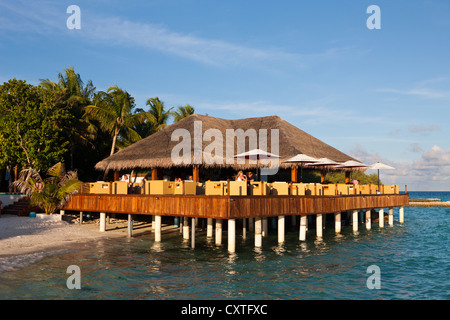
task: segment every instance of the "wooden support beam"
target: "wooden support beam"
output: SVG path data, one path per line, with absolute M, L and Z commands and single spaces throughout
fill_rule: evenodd
M 195 182 L 199 182 L 199 165 L 194 165 L 193 168 L 193 181 Z
M 296 165 L 295 167 L 291 167 L 291 182 L 296 183 L 298 180 L 298 168 Z
M 152 180 L 158 180 L 158 172 L 157 168 L 152 168 Z

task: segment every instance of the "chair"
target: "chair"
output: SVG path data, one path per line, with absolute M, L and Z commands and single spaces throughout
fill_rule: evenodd
M 230 181 L 229 183 L 230 195 L 233 196 L 243 196 L 247 195 L 247 182 L 245 181 Z
M 289 195 L 289 184 L 285 182 L 273 182 L 271 185 L 270 194 L 273 195 Z
M 146 182 L 145 190 L 146 194 L 155 195 L 174 194 L 174 182 L 170 181 L 158 180 L 151 180 Z
M 205 195 L 225 195 L 226 193 L 226 181 L 206 181 L 205 184 Z
M 97 181 L 99 182 L 94 182 L 89 184 L 90 188 L 89 189 L 89 193 L 100 194 L 110 194 L 111 183 L 109 182 Z
M 291 195 L 305 195 L 305 184 L 303 183 L 292 183 L 291 188 Z

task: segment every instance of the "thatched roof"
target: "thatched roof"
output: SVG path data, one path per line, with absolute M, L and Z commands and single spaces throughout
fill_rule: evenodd
M 180 144 L 181 140 L 176 139 L 172 141 L 172 133 L 178 129 L 186 129 L 190 134 L 192 150 L 194 145 L 194 121 L 201 121 L 202 135 L 209 129 L 215 129 L 219 131 L 208 131 L 216 135 L 220 132 L 223 138 L 223 162 L 211 164 L 204 152 L 201 165 L 205 167 L 232 167 L 236 169 L 245 169 L 256 168 L 256 164 L 252 163 L 238 164 L 234 157 L 238 152 L 249 151 L 248 139 L 246 139 L 245 150 L 237 150 L 237 140 L 226 139 L 227 128 L 231 132 L 241 129 L 245 132 L 252 128 L 258 134 L 260 129 L 267 129 L 267 151 L 280 155 L 279 166 L 286 168 L 296 164 L 282 162 L 300 153 L 316 158 L 326 157 L 339 163 L 355 159 L 334 148 L 294 126 L 277 116 L 260 117 L 234 120 L 230 120 L 194 114 L 168 126 L 164 129 L 125 148 L 98 163 L 95 168 L 99 170 L 116 170 L 143 169 L 157 167 L 169 168 L 175 166 L 187 166 L 187 164 L 175 164 L 172 160 L 171 156 L 173 148 Z M 271 145 L 271 129 L 279 129 L 279 152 L 273 152 Z M 202 142 L 202 150 L 211 150 L 214 139 Z M 226 159 L 227 144 L 233 146 L 234 153 Z M 194 164 L 194 151 L 191 151 L 191 161 L 189 165 Z M 260 144 L 255 148 L 261 148 Z

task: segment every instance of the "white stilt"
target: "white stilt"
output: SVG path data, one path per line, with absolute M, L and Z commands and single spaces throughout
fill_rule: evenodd
M 218 245 L 222 245 L 222 219 L 216 219 L 215 239 L 215 244 Z
M 213 236 L 213 219 L 211 218 L 207 218 L 207 238 L 212 238 Z
M 161 240 L 161 217 L 160 215 L 156 215 L 154 216 L 155 226 L 155 242 L 160 242 Z
M 352 220 L 353 231 L 356 232 L 358 231 L 358 212 L 357 210 L 353 210 L 352 213 L 352 218 L 353 222 Z
M 404 223 L 404 207 L 399 207 L 399 221 L 400 223 Z
M 130 214 L 128 214 L 128 221 L 127 225 L 128 237 L 132 237 L 133 223 L 132 215 Z
M 379 226 L 380 228 L 384 228 L 384 210 L 385 209 L 381 208 L 379 210 Z
M 318 237 L 322 237 L 323 235 L 323 226 L 322 224 L 323 218 L 322 214 L 316 214 L 316 236 Z
M 60 214 L 61 216 L 65 214 L 65 210 L 60 210 Z
M 341 233 L 341 212 L 336 212 L 334 213 L 335 219 L 335 231 L 337 234 Z
M 80 211 L 80 215 L 79 224 L 82 224 L 83 222 L 83 213 L 84 212 Z
M 155 232 L 155 217 L 156 216 L 152 215 L 152 231 Z
M 243 219 L 242 220 L 243 228 L 242 232 L 243 236 L 242 235 L 243 239 L 246 239 L 247 227 L 247 219 L 245 218 Z
M 191 241 L 191 248 L 195 248 L 195 236 L 196 222 L 196 218 L 191 218 L 191 234 L 192 232 Z
M 258 217 L 256 218 L 255 219 L 255 247 L 261 247 L 262 245 L 262 218 Z
M 185 240 L 189 240 L 189 224 L 188 217 L 184 217 L 183 228 L 183 239 Z
M 100 214 L 100 232 L 105 232 L 106 230 L 106 213 L 102 212 Z
M 268 235 L 268 221 L 267 216 L 266 218 L 262 218 L 262 236 L 265 237 Z
M 388 214 L 388 222 L 390 227 L 392 227 L 394 224 L 393 209 L 394 208 L 389 208 L 388 211 L 389 209 Z
M 228 250 L 229 252 L 234 253 L 235 251 L 235 243 L 236 245 L 235 236 L 235 219 L 228 219 Z
M 278 216 L 278 243 L 281 243 L 285 241 L 285 217 L 283 216 Z
M 369 209 L 367 209 L 365 215 L 365 220 L 366 228 L 367 230 L 371 230 L 371 210 Z
M 306 215 L 302 215 L 301 217 L 300 215 L 300 223 L 299 236 L 299 240 L 301 241 L 305 241 L 306 239 L 306 235 L 307 219 L 308 219 Z

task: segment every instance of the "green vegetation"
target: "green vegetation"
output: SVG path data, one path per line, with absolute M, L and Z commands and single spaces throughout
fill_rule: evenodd
M 351 180 L 358 180 L 360 184 L 378 184 L 378 178 L 377 174 L 367 174 L 362 171 L 355 171 L 351 173 Z M 305 183 L 320 183 L 321 179 L 321 170 L 303 169 L 302 174 L 302 181 Z M 326 183 L 345 183 L 345 173 L 341 171 L 330 170 L 326 172 Z M 278 181 L 290 181 L 291 177 L 291 172 L 289 168 L 284 170 L 280 170 L 278 174 L 269 178 L 269 182 Z M 300 172 L 298 178 L 300 181 Z M 379 184 L 382 184 L 381 180 Z
M 12 79 L 0 85 L 0 165 L 0 169 L 13 168 L 17 166 L 20 169 L 32 169 L 38 172 L 45 172 L 56 163 L 65 163 L 73 171 L 76 167 L 81 180 L 89 180 L 100 178 L 99 173 L 94 170 L 95 164 L 114 152 L 156 132 L 168 125 L 170 120 L 178 121 L 194 112 L 194 108 L 187 104 L 183 107 L 179 107 L 176 112 L 172 112 L 172 108 L 167 109 L 158 97 L 148 98 L 145 110 L 137 107 L 133 98 L 127 91 L 116 86 L 111 86 L 105 91 L 97 91 L 91 80 L 84 82 L 76 71 L 71 67 L 58 74 L 56 82 L 41 78 L 38 87 L 21 80 Z
M 351 173 L 351 180 L 355 180 L 359 181 L 359 184 L 378 184 L 378 178 L 377 174 L 371 174 L 369 175 L 361 171 L 355 171 Z M 337 171 L 331 171 L 327 173 L 327 179 L 328 183 L 345 183 L 345 175 L 343 172 Z M 320 173 L 319 176 L 320 178 Z
M 24 193 L 30 196 L 31 205 L 40 207 L 44 210 L 46 214 L 51 214 L 64 205 L 69 195 L 76 192 L 80 189 L 81 183 L 77 178 L 77 173 L 73 171 L 66 172 L 63 163 L 58 163 L 47 170 L 47 178 L 43 179 L 37 171 L 33 169 L 26 169 L 21 172 L 18 180 L 15 181 L 14 184 L 20 192 Z

